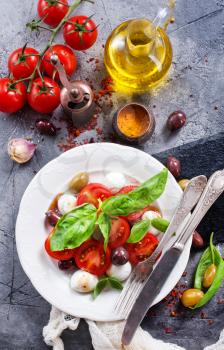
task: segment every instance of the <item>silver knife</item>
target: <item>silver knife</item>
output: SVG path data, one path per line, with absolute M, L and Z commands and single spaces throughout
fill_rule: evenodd
M 152 303 L 155 298 L 158 294 L 175 266 L 182 252 L 187 241 L 204 216 L 212 205 L 224 190 L 224 170 L 216 172 L 211 176 L 205 189 L 190 219 L 173 245 L 162 257 L 148 278 L 129 315 L 123 332 L 122 339 L 123 345 L 128 345 L 131 341 L 138 326 L 140 324 Z
M 160 261 L 151 274 L 150 278 L 144 286 L 142 291 L 138 297 L 129 315 L 123 332 L 122 339 L 122 345 L 128 345 L 131 341 L 137 328 L 142 321 L 144 317 L 147 312 L 149 307 L 152 303 L 161 290 L 168 277 L 176 264 L 181 254 L 182 250 L 178 248 L 171 247 L 163 256 Z

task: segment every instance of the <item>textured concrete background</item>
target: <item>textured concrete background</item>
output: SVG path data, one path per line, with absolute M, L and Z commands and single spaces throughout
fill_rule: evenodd
M 216 149 L 221 155 L 223 148 L 223 141 L 223 134 L 215 135 L 224 130 L 223 116 L 224 112 L 223 96 L 224 86 L 224 0 L 177 0 L 175 16 L 177 21 L 169 27 L 170 36 L 174 50 L 174 63 L 167 82 L 160 88 L 140 98 L 153 109 L 157 123 L 155 135 L 145 146 L 145 150 L 150 153 L 158 153 L 197 140 L 211 136 L 213 141 L 202 145 L 195 158 L 202 156 L 200 166 L 207 165 L 202 171 L 206 173 L 223 166 L 223 157 L 217 159 Z M 40 350 L 48 348 L 42 342 L 41 332 L 43 325 L 47 323 L 50 307 L 34 290 L 19 264 L 14 239 L 14 226 L 21 197 L 30 180 L 41 167 L 60 153 L 57 144 L 59 138 L 64 137 L 65 131 L 61 131 L 56 139 L 40 137 L 36 132 L 30 129 L 38 115 L 26 108 L 16 115 L 9 116 L 1 115 L 0 122 L 0 189 L 1 193 L 0 208 L 1 215 L 0 234 L 0 350 Z M 85 54 L 79 53 L 79 70 L 75 77 L 82 78 L 90 77 L 98 84 L 104 75 L 102 45 L 113 27 L 125 19 L 145 15 L 153 17 L 159 2 L 154 0 L 122 0 L 96 0 L 94 5 L 85 2 L 77 12 L 88 15 L 95 13 L 95 21 L 100 24 L 98 44 Z M 201 350 L 204 346 L 217 340 L 220 330 L 223 326 L 223 305 L 217 307 L 215 302 L 209 305 L 210 318 L 217 321 L 208 329 L 207 320 L 201 319 L 200 314 L 196 312 L 193 323 L 190 313 L 183 319 L 170 319 L 160 304 L 158 308 L 160 315 L 144 321 L 144 327 L 151 330 L 152 334 L 167 341 L 173 341 L 192 350 Z M 25 23 L 31 20 L 36 14 L 36 0 L 1 0 L 0 21 L 0 76 L 7 76 L 7 56 L 11 51 L 27 42 L 38 49 L 44 46 L 49 34 L 42 33 L 38 36 L 25 31 Z M 10 161 L 6 153 L 6 145 L 9 138 L 31 136 L 38 145 L 38 151 L 30 163 L 22 167 Z M 165 132 L 164 127 L 168 114 L 176 109 L 184 109 L 188 116 L 188 124 L 178 133 L 172 136 Z M 64 339 L 68 350 L 76 348 L 83 350 L 91 349 L 90 340 L 86 327 L 83 323 L 78 333 L 65 332 Z M 200 173 L 200 168 L 189 168 L 193 163 L 192 158 L 199 149 L 194 143 L 190 149 L 186 146 L 173 152 L 182 157 L 186 168 L 185 174 L 191 176 Z M 104 109 L 97 122 L 106 129 L 110 129 L 110 118 L 118 106 L 126 101 L 127 97 L 115 95 L 113 110 Z M 102 70 L 94 73 L 94 65 L 86 65 L 86 60 L 94 55 L 100 58 Z M 168 335 L 163 332 L 166 324 L 174 327 L 174 332 Z M 192 256 L 188 267 L 191 272 L 198 257 Z M 211 151 L 209 163 L 205 151 L 206 147 Z M 60 107 L 54 116 L 58 118 L 62 113 Z

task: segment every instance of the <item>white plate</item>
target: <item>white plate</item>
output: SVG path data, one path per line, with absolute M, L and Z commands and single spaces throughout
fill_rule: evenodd
M 31 182 L 25 192 L 21 202 L 16 225 L 16 243 L 20 261 L 25 272 L 38 292 L 51 304 L 63 311 L 72 315 L 99 321 L 111 321 L 120 319 L 113 311 L 114 304 L 119 295 L 119 291 L 113 290 L 104 291 L 94 302 L 90 294 L 86 295 L 75 293 L 69 288 L 69 275 L 59 270 L 55 261 L 47 256 L 43 247 L 46 237 L 46 229 L 44 225 L 44 214 L 54 196 L 65 189 L 68 182 L 75 174 L 81 171 L 86 171 L 90 173 L 92 181 L 97 181 L 107 184 L 105 175 L 109 172 L 121 172 L 142 182 L 162 170 L 164 166 L 151 156 L 134 148 L 108 143 L 100 143 L 81 146 L 64 153 L 49 163 L 41 169 Z M 182 191 L 173 176 L 169 173 L 166 189 L 164 193 L 157 202 L 165 218 L 170 220 L 181 197 Z M 184 271 L 188 261 L 191 243 L 190 239 L 175 268 L 154 302 L 155 304 L 162 300 L 175 286 Z

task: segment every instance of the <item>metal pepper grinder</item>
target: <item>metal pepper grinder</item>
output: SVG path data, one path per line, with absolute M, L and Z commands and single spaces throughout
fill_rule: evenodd
M 72 120 L 75 127 L 79 127 L 84 124 L 88 122 L 94 114 L 96 107 L 94 101 L 94 97 L 93 92 L 89 85 L 83 81 L 79 80 L 73 81 L 69 81 L 63 66 L 60 61 L 57 55 L 53 54 L 51 57 L 51 62 L 57 70 L 59 74 L 60 80 L 63 86 L 61 93 L 61 104 L 65 112 Z

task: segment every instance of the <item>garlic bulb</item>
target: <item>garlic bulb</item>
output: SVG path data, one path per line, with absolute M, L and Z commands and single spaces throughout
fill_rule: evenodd
M 28 162 L 33 156 L 37 146 L 33 143 L 32 142 L 25 139 L 19 138 L 17 139 L 13 139 L 9 141 L 8 146 L 8 153 L 11 159 L 18 163 L 22 164 Z

